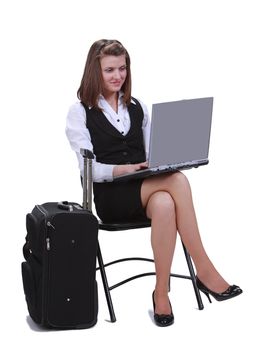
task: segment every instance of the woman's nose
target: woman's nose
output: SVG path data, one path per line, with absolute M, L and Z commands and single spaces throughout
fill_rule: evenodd
M 115 70 L 114 73 L 114 78 L 116 79 L 120 79 L 121 78 L 120 71 L 119 70 Z

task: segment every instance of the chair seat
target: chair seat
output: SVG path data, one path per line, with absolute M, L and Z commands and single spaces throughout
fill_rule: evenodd
M 151 221 L 149 220 L 145 220 L 147 221 L 139 221 L 127 222 L 105 223 L 99 220 L 99 228 L 102 230 L 113 231 L 117 231 L 134 229 L 150 227 L 151 225 Z

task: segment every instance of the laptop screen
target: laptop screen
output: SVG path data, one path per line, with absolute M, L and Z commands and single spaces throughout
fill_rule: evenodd
M 169 165 L 173 164 L 206 159 L 208 158 L 213 102 L 213 97 L 203 98 L 153 104 L 152 109 L 152 117 L 149 152 L 149 167 L 154 167 L 162 165 Z

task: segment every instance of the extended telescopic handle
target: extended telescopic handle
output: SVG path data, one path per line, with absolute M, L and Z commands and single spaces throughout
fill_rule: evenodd
M 92 160 L 94 159 L 94 155 L 93 154 L 90 150 L 86 149 L 80 149 L 80 152 L 83 157 L 84 161 L 83 176 L 83 209 L 87 210 L 92 211 L 92 189 L 93 185 L 92 172 Z

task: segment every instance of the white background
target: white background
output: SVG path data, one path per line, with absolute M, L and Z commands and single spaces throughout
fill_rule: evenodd
M 192 346 L 202 349 L 224 349 L 259 345 L 258 329 L 259 299 L 258 247 L 259 221 L 259 127 L 257 123 L 260 110 L 259 106 L 260 56 L 258 49 L 260 28 L 257 1 L 249 0 L 204 1 L 172 0 L 127 2 L 114 0 L 107 1 L 3 0 L 0 7 L 1 62 L 0 66 L 1 164 L 1 252 L 0 323 L 2 349 L 15 348 L 15 342 L 27 349 L 73 348 L 81 349 L 92 348 L 121 349 L 146 348 L 156 349 L 165 348 L 186 349 Z M 81 191 L 76 159 L 69 146 L 64 133 L 66 115 L 69 107 L 76 99 L 76 91 L 80 82 L 88 50 L 92 42 L 102 38 L 116 38 L 126 46 L 132 59 L 133 95 L 143 100 L 151 110 L 151 103 L 214 95 L 213 121 L 209 166 L 186 172 L 191 182 L 198 219 L 204 243 L 210 256 L 219 270 L 229 282 L 239 284 L 245 290 L 243 295 L 231 301 L 209 304 L 203 296 L 205 311 L 198 311 L 189 281 L 172 279 L 171 301 L 176 321 L 174 326 L 164 329 L 157 328 L 151 320 L 153 277 L 139 280 L 112 292 L 118 322 L 114 324 L 107 322 L 108 313 L 99 276 L 99 319 L 97 325 L 89 330 L 49 332 L 43 331 L 30 323 L 23 293 L 20 266 L 25 233 L 25 216 L 36 203 L 64 200 L 81 202 Z M 150 255 L 149 232 L 136 231 L 117 234 L 101 233 L 100 240 L 104 256 L 120 257 L 128 252 L 132 255 Z M 186 269 L 180 245 L 178 245 L 173 266 L 175 273 Z M 121 272 L 113 270 L 110 279 L 120 277 Z M 126 265 L 127 275 L 135 269 Z

